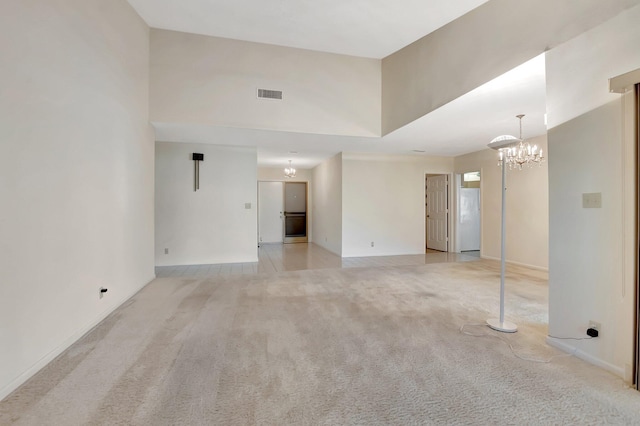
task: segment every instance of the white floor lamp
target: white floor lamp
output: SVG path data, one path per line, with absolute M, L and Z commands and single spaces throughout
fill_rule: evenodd
M 504 320 L 505 288 L 505 262 L 506 216 L 506 171 L 507 165 L 509 169 L 516 168 L 521 169 L 526 165 L 539 164 L 544 160 L 542 150 L 538 150 L 536 145 L 531 146 L 530 144 L 522 139 L 522 119 L 525 114 L 520 114 L 516 116 L 520 121 L 520 139 L 510 135 L 503 135 L 493 139 L 488 147 L 499 151 L 499 165 L 501 166 L 502 180 L 501 242 L 501 272 L 500 295 L 500 314 L 499 318 L 491 318 L 487 320 L 487 325 L 491 328 L 498 331 L 512 333 L 517 331 L 517 324 Z

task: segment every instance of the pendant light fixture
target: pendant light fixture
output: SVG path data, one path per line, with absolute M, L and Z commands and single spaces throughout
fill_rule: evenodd
M 287 167 L 284 169 L 285 177 L 289 178 L 293 178 L 296 177 L 296 169 L 292 167 L 292 160 L 289 160 L 289 167 Z
M 516 168 L 521 170 L 525 166 L 530 167 L 533 165 L 539 165 L 544 162 L 544 158 L 542 149 L 538 149 L 537 145 L 532 146 L 522 138 L 522 119 L 525 114 L 520 114 L 516 116 L 520 122 L 520 138 L 518 139 L 513 138 L 514 146 L 506 147 L 499 150 L 499 163 L 505 161 L 510 170 Z

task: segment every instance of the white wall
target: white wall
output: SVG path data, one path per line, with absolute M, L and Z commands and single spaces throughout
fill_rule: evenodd
M 603 2 L 599 0 L 575 0 L 559 2 L 555 0 L 492 0 L 387 57 L 382 62 L 382 135 L 387 134 L 405 125 L 468 92 L 553 47 L 603 22 L 624 10 L 637 4 L 637 0 L 620 0 L 613 2 Z
M 219 145 L 156 142 L 155 261 L 157 265 L 174 265 L 257 262 L 257 156 L 255 148 L 217 146 Z M 194 163 L 191 156 L 194 152 L 204 154 L 204 160 L 200 164 L 200 189 L 194 192 Z M 250 208 L 246 208 L 245 203 L 250 203 Z M 166 255 L 165 248 L 170 252 Z
M 313 242 L 338 255 L 342 256 L 342 177 L 342 154 L 338 154 L 317 166 L 313 169 L 312 192 L 311 200 L 313 204 L 311 225 L 313 238 Z
M 3 202 L 0 222 L 0 400 L 18 386 L 146 284 L 153 278 L 153 134 L 148 122 L 148 89 L 149 29 L 124 0 L 3 1 L 0 17 L 0 79 L 3 89 L 0 98 L 0 198 Z M 106 297 L 99 299 L 100 286 L 108 288 Z
M 524 265 L 539 269 L 547 270 L 549 253 L 548 244 L 549 230 L 548 189 L 548 161 L 537 166 L 520 170 L 507 170 L 506 223 L 506 258 L 508 262 Z M 497 151 L 489 149 L 455 157 L 455 173 L 461 173 L 480 170 L 481 174 L 481 257 L 496 259 L 501 258 L 501 169 L 497 164 Z M 527 139 L 529 143 L 538 145 L 548 156 L 546 135 Z
M 355 57 L 162 30 L 152 29 L 151 34 L 151 117 L 153 122 L 201 124 L 325 134 L 360 136 L 379 136 L 381 115 L 380 82 L 381 77 L 380 60 Z M 283 101 L 257 99 L 257 88 L 283 90 Z
M 450 174 L 453 169 L 453 158 L 441 157 L 401 156 L 353 154 L 343 153 L 342 228 L 342 257 L 412 254 L 425 254 L 425 174 Z
M 607 79 L 640 67 L 640 10 L 639 6 L 547 53 L 547 95 L 551 128 L 548 135 L 549 144 L 550 228 L 549 331 L 554 336 L 583 336 L 590 320 L 602 323 L 600 337 L 582 344 L 570 342 L 553 343 L 568 350 L 579 347 L 578 355 L 630 379 L 630 368 L 633 358 L 634 322 L 634 206 L 633 135 L 630 116 L 633 108 L 618 95 L 608 93 Z M 602 209 L 582 209 L 582 193 L 601 192 Z

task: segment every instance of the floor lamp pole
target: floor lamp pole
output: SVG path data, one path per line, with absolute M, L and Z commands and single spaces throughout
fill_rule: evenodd
M 505 288 L 505 269 L 506 261 L 505 257 L 506 229 L 506 161 L 501 161 L 502 183 L 502 201 L 501 224 L 501 271 L 500 294 L 500 315 L 499 319 L 492 318 L 487 320 L 487 325 L 491 328 L 498 331 L 512 333 L 517 331 L 517 325 L 513 323 L 504 320 Z

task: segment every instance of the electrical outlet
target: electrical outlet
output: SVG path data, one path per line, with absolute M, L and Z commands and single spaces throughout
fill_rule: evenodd
M 374 247 L 374 242 L 371 242 L 371 247 Z
M 167 247 L 166 249 L 165 247 L 164 252 L 165 255 L 169 253 L 169 249 Z
M 601 324 L 595 321 L 591 320 L 589 322 L 588 328 L 593 328 L 599 331 L 601 331 Z

